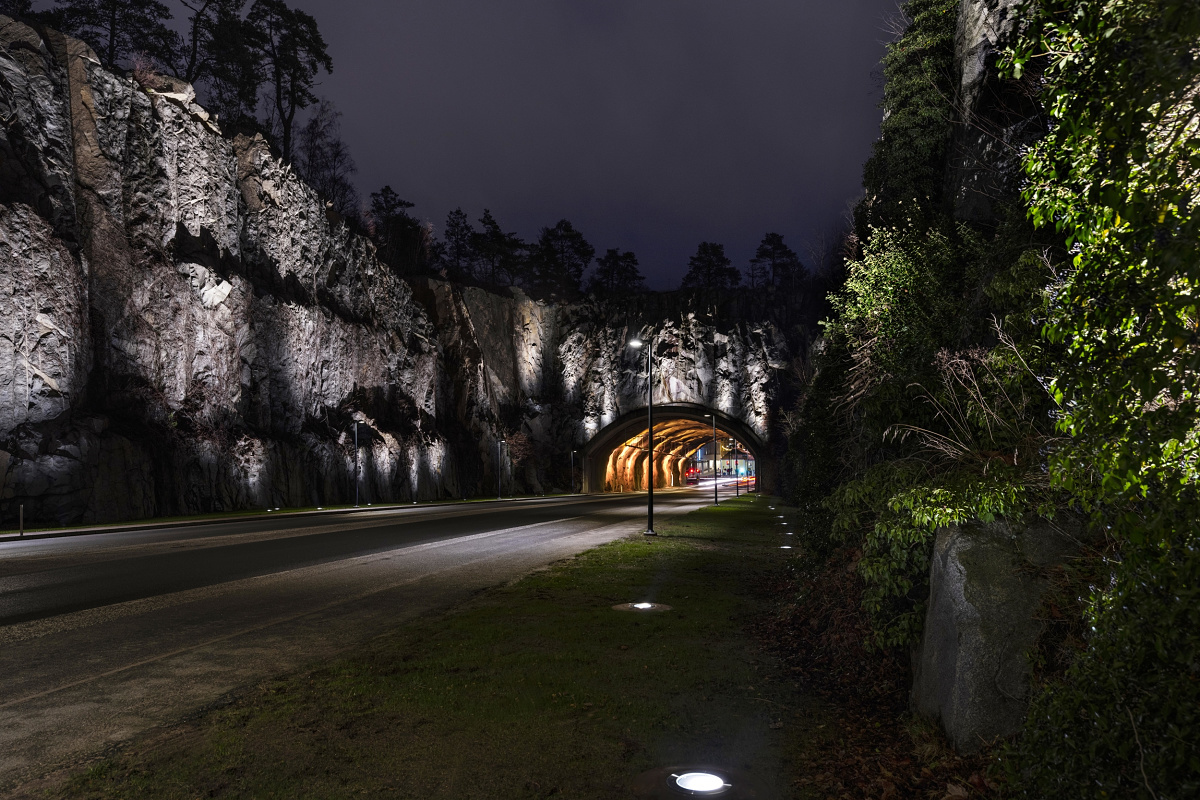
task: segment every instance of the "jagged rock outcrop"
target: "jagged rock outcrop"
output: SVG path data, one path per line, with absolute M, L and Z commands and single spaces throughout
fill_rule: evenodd
M 955 101 L 958 114 L 946 176 L 946 195 L 956 218 L 989 224 L 995 220 L 998 203 L 1013 197 L 1019 181 L 1021 157 L 1025 148 L 1045 133 L 1046 123 L 1029 84 L 1001 79 L 997 66 L 1003 47 L 1016 29 L 1021 0 L 964 0 L 960 3 L 955 38 L 955 59 L 958 72 Z
M 568 485 L 566 456 L 610 416 L 644 405 L 645 382 L 621 351 L 633 327 L 669 328 L 678 340 L 677 368 L 659 390 L 718 405 L 765 433 L 780 368 L 797 333 L 792 311 L 736 308 L 737 298 L 721 300 L 716 316 L 697 317 L 696 298 L 668 296 L 619 313 L 599 302 L 559 305 L 428 279 L 406 281 L 380 264 L 369 241 L 355 234 L 257 138 L 225 139 L 186 85 L 165 79 L 152 88 L 104 70 L 88 47 L 79 41 L 0 18 L 0 287 L 0 524 L 14 524 L 18 504 L 31 524 L 61 524 L 254 507 L 337 503 L 353 497 L 354 429 L 358 428 L 364 500 L 388 501 L 482 494 L 496 485 L 495 442 L 520 431 L 533 448 L 522 464 L 501 463 L 507 491 L 542 491 Z M 721 340 L 718 351 L 696 345 Z

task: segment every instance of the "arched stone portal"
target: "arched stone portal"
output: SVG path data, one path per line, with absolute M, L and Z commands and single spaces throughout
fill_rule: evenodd
M 717 439 L 737 439 L 754 456 L 759 483 L 772 486 L 774 473 L 769 451 L 757 433 L 742 421 L 701 405 L 689 403 L 655 404 L 654 412 L 655 448 L 656 459 L 654 472 L 656 488 L 683 485 L 682 468 L 699 447 L 713 439 L 712 413 L 716 414 Z M 645 488 L 649 454 L 647 450 L 647 409 L 643 407 L 628 412 L 597 432 L 587 443 L 582 452 L 583 491 L 589 493 Z

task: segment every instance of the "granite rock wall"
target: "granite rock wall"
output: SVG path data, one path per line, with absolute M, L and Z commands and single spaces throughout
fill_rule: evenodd
M 489 494 L 496 485 L 496 441 L 520 433 L 524 451 L 504 450 L 499 468 L 506 493 L 551 491 L 568 485 L 567 455 L 616 415 L 644 405 L 645 379 L 623 347 L 634 330 L 660 329 L 674 344 L 672 368 L 655 394 L 717 404 L 769 437 L 771 406 L 781 388 L 778 372 L 807 329 L 787 301 L 768 309 L 735 296 L 708 305 L 683 294 L 654 297 L 618 308 L 597 302 L 562 305 L 424 278 L 407 280 L 380 264 L 369 241 L 353 233 L 259 138 L 225 138 L 187 85 L 165 79 L 154 89 L 103 69 L 89 48 L 79 41 L 0 17 L 0 276 L 0 526 L 12 526 L 22 505 L 28 524 L 69 524 L 258 507 L 336 504 L 354 498 L 355 427 L 364 503 Z

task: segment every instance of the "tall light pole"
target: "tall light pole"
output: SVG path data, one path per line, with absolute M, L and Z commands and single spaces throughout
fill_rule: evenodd
M 739 463 L 740 463 L 738 447 L 736 440 L 730 439 L 733 447 L 735 487 L 735 497 L 740 497 L 740 480 Z
M 647 528 L 644 535 L 650 536 L 657 535 L 653 528 L 654 498 L 654 462 L 655 456 L 654 447 L 653 416 L 653 356 L 655 339 L 652 334 L 650 341 L 650 345 L 647 349 L 648 379 L 648 456 L 648 499 Z M 635 338 L 629 342 L 631 347 L 640 348 L 644 345 L 640 339 Z
M 716 430 L 716 418 L 715 413 L 706 415 L 713 419 L 713 432 L 712 436 L 713 450 L 712 456 L 713 462 L 714 494 L 714 505 L 719 505 L 717 471 L 717 462 L 718 456 Z
M 359 507 L 359 491 L 360 479 L 358 433 L 358 428 L 359 422 L 355 419 L 354 426 L 355 469 L 355 508 Z
M 571 449 L 570 454 L 571 461 L 570 468 L 570 492 L 571 494 L 575 493 L 574 486 L 574 473 L 573 458 L 575 451 Z
M 501 475 L 501 446 L 506 442 L 503 440 L 497 440 L 497 476 L 498 496 L 498 500 L 502 500 Z

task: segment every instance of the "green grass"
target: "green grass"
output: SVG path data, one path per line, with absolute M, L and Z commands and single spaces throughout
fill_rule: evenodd
M 265 683 L 174 731 L 139 740 L 69 781 L 51 796 L 101 798 L 329 798 L 365 796 L 407 798 L 626 798 L 634 776 L 653 767 L 702 761 L 744 771 L 759 785 L 760 797 L 788 797 L 787 754 L 803 731 L 804 700 L 793 695 L 747 629 L 769 603 L 766 577 L 783 565 L 782 541 L 766 499 L 744 498 L 660 523 L 660 536 L 620 540 L 491 591 L 446 614 L 410 623 L 336 661 Z M 674 610 L 658 613 L 615 611 L 612 604 L 643 600 L 669 604 Z
M 273 516 L 321 511 L 344 511 L 357 508 L 353 504 L 282 508 L 278 511 L 269 511 L 261 508 L 214 512 L 194 515 L 166 516 L 111 522 L 82 524 L 69 526 L 50 527 L 46 526 L 32 527 L 26 526 L 24 532 L 28 535 L 34 534 L 86 530 L 95 528 L 140 526 L 151 527 L 157 525 L 191 522 L 217 522 L 225 520 L 240 520 L 248 517 Z M 466 499 L 447 499 L 402 503 L 391 503 L 381 502 L 370 504 L 372 508 L 400 508 L 415 505 L 426 506 L 489 502 L 497 501 L 496 497 L 483 496 Z M 504 500 L 573 496 L 566 493 L 548 493 L 533 495 L 505 495 Z M 0 530 L 0 536 L 18 535 L 18 527 Z M 367 508 L 369 504 L 363 503 L 358 508 Z

